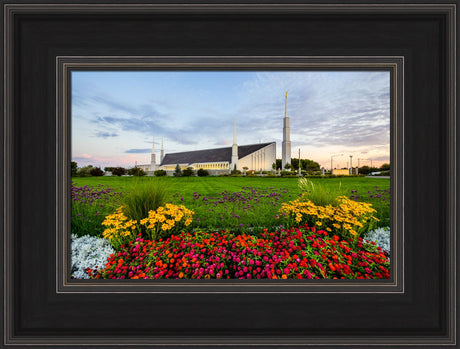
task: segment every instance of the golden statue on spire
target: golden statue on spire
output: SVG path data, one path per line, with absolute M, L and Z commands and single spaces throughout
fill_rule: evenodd
M 288 90 L 287 92 L 286 90 L 286 100 L 287 98 Z

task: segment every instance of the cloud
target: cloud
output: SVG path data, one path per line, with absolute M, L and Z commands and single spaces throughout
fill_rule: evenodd
M 74 158 L 84 159 L 88 159 L 92 158 L 92 155 L 91 155 L 84 153 L 79 155 L 78 155 Z
M 151 151 L 151 149 L 150 148 L 147 148 L 143 149 L 129 149 L 124 152 L 126 153 L 139 154 L 146 153 L 150 153 Z
M 375 157 L 374 156 L 373 161 L 389 161 L 389 157 L 387 156 L 377 156 L 379 157 Z
M 103 138 L 116 137 L 118 136 L 118 134 L 113 132 L 111 132 L 113 133 L 100 131 L 95 134 L 95 137 Z

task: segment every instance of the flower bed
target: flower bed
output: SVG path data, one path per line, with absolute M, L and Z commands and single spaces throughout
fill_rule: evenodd
M 389 262 L 383 250 L 372 243 L 367 243 L 360 238 L 355 242 L 342 240 L 336 235 L 330 235 L 325 231 L 303 226 L 269 233 L 266 229 L 260 237 L 244 234 L 236 234 L 226 231 L 207 233 L 189 233 L 185 232 L 156 241 L 146 240 L 140 237 L 120 247 L 119 251 L 108 259 L 105 269 L 89 271 L 89 275 L 93 278 L 126 279 L 212 279 L 340 279 L 359 279 L 390 278 Z
M 333 232 L 346 239 L 351 238 L 356 238 L 367 232 L 374 222 L 379 220 L 372 214 L 376 212 L 369 203 L 354 201 L 344 196 L 340 196 L 335 199 L 333 205 L 315 205 L 312 201 L 308 200 L 308 196 L 304 196 L 288 203 L 283 203 L 279 213 L 286 218 L 289 226 L 301 223 L 316 226 L 329 232 Z
M 93 236 L 102 236 L 103 227 L 101 224 L 105 217 L 107 215 L 113 212 L 115 205 L 114 201 L 122 194 L 114 191 L 114 189 L 99 185 L 96 187 L 88 186 L 76 187 L 72 181 L 71 192 L 72 203 L 71 208 L 71 233 L 80 236 L 90 235 Z

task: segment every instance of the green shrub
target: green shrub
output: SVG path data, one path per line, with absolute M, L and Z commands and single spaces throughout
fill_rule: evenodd
M 182 176 L 187 177 L 193 176 L 195 174 L 193 169 L 190 167 L 188 167 L 182 171 Z
M 167 174 L 168 173 L 164 170 L 158 170 L 154 171 L 154 176 L 159 177 L 166 176 Z
M 93 166 L 91 165 L 87 165 L 89 166 L 82 167 L 77 170 L 77 176 L 82 177 L 87 177 L 91 176 L 91 171 L 93 168 Z
M 182 171 L 179 165 L 180 164 L 177 164 L 175 170 L 173 174 L 175 177 L 179 177 L 182 176 Z
M 149 179 L 147 180 L 135 180 L 133 184 L 129 188 L 127 193 L 119 200 L 120 205 L 123 206 L 123 212 L 127 218 L 138 221 L 148 216 L 148 211 L 155 210 L 159 207 L 164 205 L 168 197 L 168 192 L 164 181 L 156 179 Z
M 93 176 L 102 176 L 104 175 L 104 171 L 101 168 L 97 167 L 93 167 L 90 171 L 90 175 Z
M 113 169 L 112 172 L 113 175 L 120 176 L 125 175 L 127 171 L 126 170 L 125 168 L 121 167 L 117 167 Z
M 209 174 L 210 173 L 206 170 L 201 168 L 197 171 L 197 175 L 200 177 L 208 176 Z
M 137 176 L 145 176 L 146 174 L 144 170 L 138 167 L 133 167 L 135 168 L 128 169 L 127 172 L 128 175 Z

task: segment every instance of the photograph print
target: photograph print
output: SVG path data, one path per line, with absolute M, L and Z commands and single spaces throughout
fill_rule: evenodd
M 305 280 L 334 279 L 387 279 L 391 278 L 390 183 L 390 71 L 72 71 L 71 80 L 71 279 L 301 279 Z

